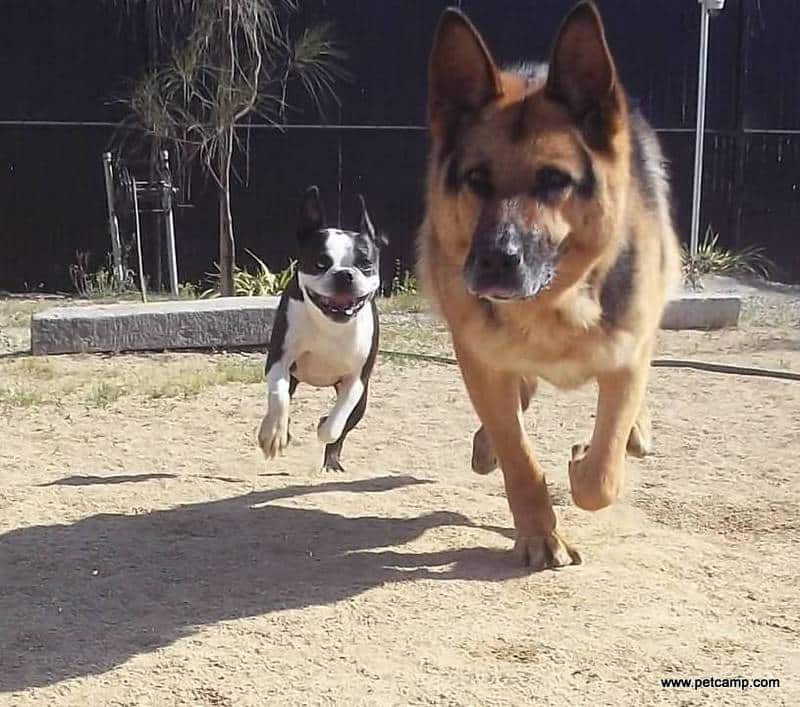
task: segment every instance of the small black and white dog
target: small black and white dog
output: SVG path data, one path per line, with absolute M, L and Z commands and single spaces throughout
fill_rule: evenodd
M 273 326 L 266 365 L 267 409 L 257 438 L 267 459 L 283 452 L 290 440 L 289 427 L 290 400 L 300 381 L 319 387 L 333 386 L 338 397 L 329 414 L 320 419 L 317 429 L 318 439 L 325 444 L 323 469 L 342 471 L 339 459 L 344 439 L 361 419 L 366 409 L 369 380 L 377 354 L 379 331 L 377 307 L 374 299 L 380 285 L 379 266 L 380 246 L 386 242 L 375 233 L 362 196 L 359 231 L 347 231 L 327 227 L 318 188 L 314 186 L 305 191 L 297 236 L 299 250 L 297 272 L 282 295 Z

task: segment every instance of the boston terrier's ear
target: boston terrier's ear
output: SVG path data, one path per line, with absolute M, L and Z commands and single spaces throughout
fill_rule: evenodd
M 360 206 L 361 215 L 359 228 L 361 233 L 368 235 L 378 247 L 382 247 L 388 244 L 388 240 L 384 234 L 378 234 L 375 229 L 373 224 L 369 216 L 364 197 L 360 193 L 357 196 Z
M 318 187 L 314 185 L 307 188 L 304 195 L 300 212 L 298 235 L 301 236 L 318 230 L 324 227 L 325 217 L 324 208 L 321 201 Z
M 373 240 L 375 237 L 375 230 L 368 213 L 365 200 L 362 194 L 358 194 L 357 197 L 360 208 L 360 232 L 369 235 Z

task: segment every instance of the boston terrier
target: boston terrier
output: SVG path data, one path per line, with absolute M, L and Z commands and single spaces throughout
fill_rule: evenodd
M 341 471 L 340 454 L 345 437 L 361 420 L 366 408 L 369 381 L 378 349 L 379 325 L 375 296 L 380 285 L 379 268 L 380 249 L 386 240 L 377 235 L 367 211 L 363 197 L 359 197 L 361 208 L 360 226 L 356 232 L 327 227 L 318 187 L 312 185 L 304 194 L 297 237 L 299 253 L 296 273 L 281 297 L 272 330 L 265 370 L 267 385 L 267 408 L 258 434 L 259 445 L 268 459 L 282 453 L 290 441 L 289 426 L 290 401 L 300 381 L 318 387 L 333 386 L 337 396 L 331 411 L 319 420 L 317 436 L 325 445 L 323 469 Z

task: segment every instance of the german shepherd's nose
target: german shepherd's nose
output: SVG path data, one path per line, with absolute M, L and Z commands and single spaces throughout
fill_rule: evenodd
M 508 220 L 478 228 L 473 237 L 472 245 L 464 266 L 464 275 L 468 290 L 478 297 L 501 300 L 529 298 L 548 288 L 555 275 L 556 252 L 548 243 L 544 232 L 536 228 L 528 228 L 516 221 Z
M 518 295 L 523 285 L 524 276 L 523 271 L 524 260 L 522 247 L 514 238 L 478 237 L 474 243 L 465 265 L 465 278 L 471 292 L 479 296 L 500 299 L 510 299 Z
M 505 276 L 514 272 L 522 264 L 522 257 L 519 249 L 510 245 L 505 248 L 495 248 L 478 256 L 477 267 L 480 277 L 488 279 L 501 279 Z

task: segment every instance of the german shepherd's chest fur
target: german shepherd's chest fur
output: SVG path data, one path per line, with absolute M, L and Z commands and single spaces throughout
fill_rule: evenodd
M 541 377 L 557 387 L 570 388 L 580 386 L 603 371 L 614 370 L 630 364 L 638 354 L 637 337 L 624 329 L 609 329 L 596 322 L 599 307 L 589 294 L 576 293 L 571 302 L 543 308 L 539 303 L 513 303 L 503 304 L 480 302 L 476 307 L 467 291 L 455 292 L 456 287 L 445 282 L 446 278 L 438 278 L 439 288 L 426 277 L 427 290 L 434 294 L 459 346 L 470 351 L 491 368 L 517 373 L 524 377 Z

